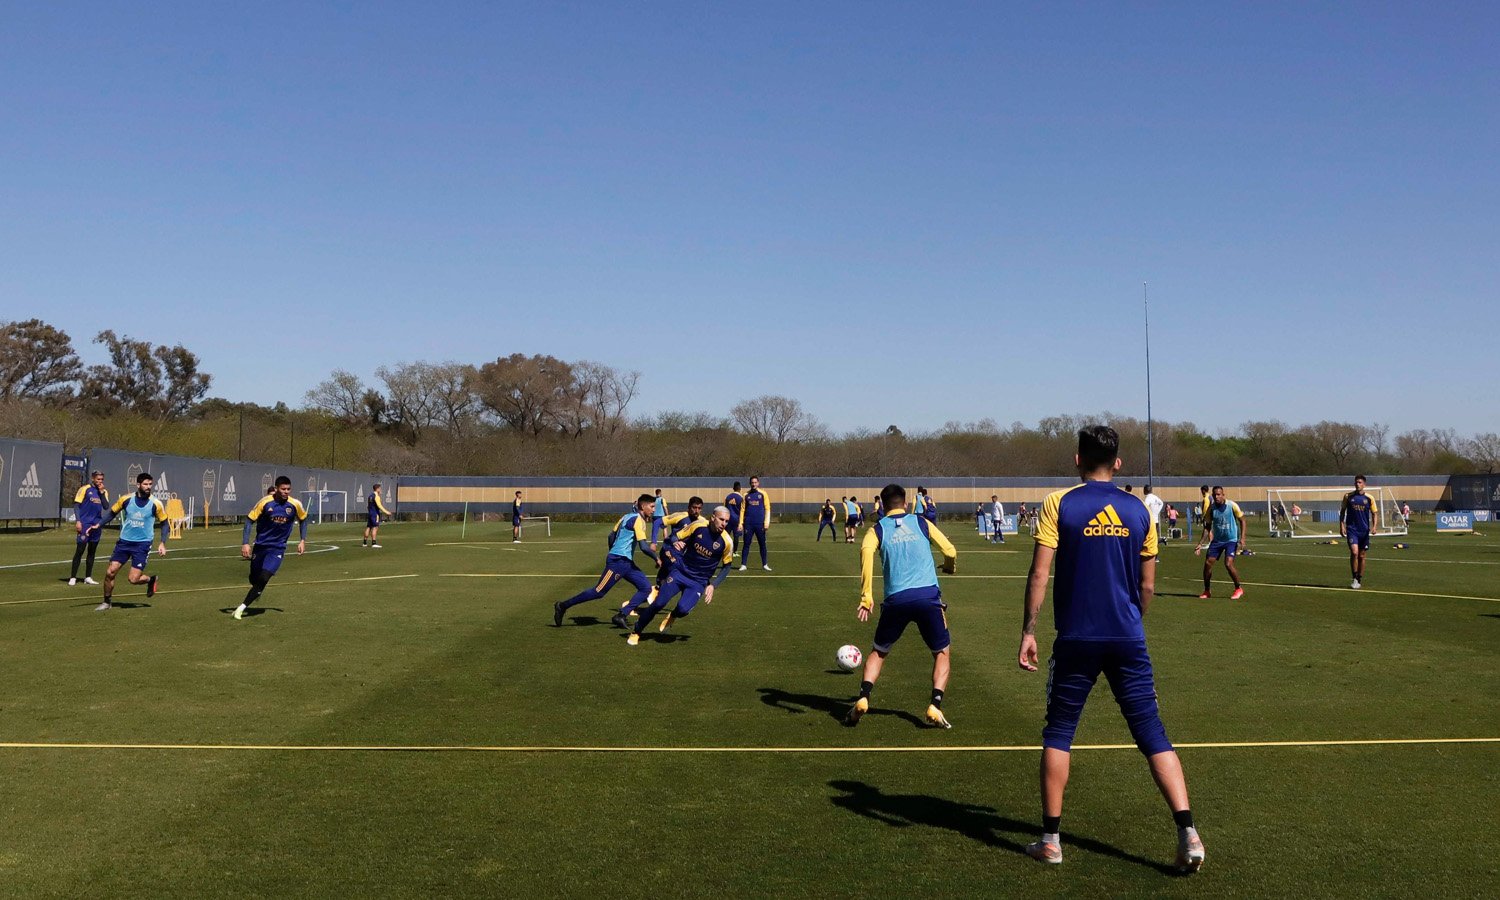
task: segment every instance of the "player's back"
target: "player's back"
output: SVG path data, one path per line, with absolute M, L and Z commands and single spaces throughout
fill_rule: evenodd
M 1144 640 L 1140 609 L 1141 560 L 1156 556 L 1156 534 L 1149 514 L 1141 500 L 1105 481 L 1090 481 L 1048 496 L 1042 507 L 1037 536 L 1038 543 L 1056 548 L 1056 582 L 1054 590 L 1054 614 L 1059 639 L 1096 640 Z

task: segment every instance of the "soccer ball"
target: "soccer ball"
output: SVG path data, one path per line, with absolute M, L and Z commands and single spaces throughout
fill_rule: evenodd
M 846 671 L 852 671 L 860 665 L 863 659 L 860 649 L 853 645 L 844 645 L 837 651 L 836 660 L 839 667 Z

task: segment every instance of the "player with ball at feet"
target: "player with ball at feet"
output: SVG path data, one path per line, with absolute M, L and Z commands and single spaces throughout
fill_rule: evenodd
M 935 544 L 945 557 L 943 571 L 952 575 L 956 567 L 956 549 L 940 530 L 924 517 L 905 512 L 906 492 L 899 484 L 886 485 L 879 498 L 886 515 L 867 531 L 861 546 L 861 592 L 857 615 L 861 622 L 867 621 L 873 605 L 872 591 L 874 562 L 877 550 L 881 556 L 884 578 L 884 598 L 871 652 L 866 658 L 859 698 L 846 714 L 845 723 L 853 727 L 870 708 L 870 696 L 890 649 L 909 624 L 915 623 L 934 658 L 932 698 L 926 712 L 926 721 L 937 728 L 952 728 L 941 708 L 950 670 L 950 637 L 931 549 Z

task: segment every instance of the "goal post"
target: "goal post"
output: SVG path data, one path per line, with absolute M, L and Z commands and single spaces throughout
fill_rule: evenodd
M 316 524 L 327 522 L 348 522 L 348 491 L 323 489 L 301 492 L 301 500 L 310 518 Z
M 1332 539 L 1340 536 L 1339 514 L 1343 499 L 1351 491 L 1341 488 L 1317 488 L 1313 489 L 1268 489 L 1266 513 L 1270 536 L 1277 537 Z M 1365 493 L 1370 496 L 1377 518 L 1372 534 L 1378 536 L 1398 536 L 1408 534 L 1406 522 L 1401 515 L 1397 499 L 1384 487 L 1367 487 Z
M 495 534 L 502 534 L 508 539 L 510 535 L 511 517 L 507 514 L 487 512 L 471 509 L 467 501 L 464 505 L 461 530 L 461 539 L 466 539 L 471 528 L 475 530 L 476 540 Z M 550 538 L 552 534 L 550 516 L 521 516 L 522 531 L 534 526 L 544 528 L 546 536 Z M 494 525 L 486 523 L 499 523 L 498 530 Z

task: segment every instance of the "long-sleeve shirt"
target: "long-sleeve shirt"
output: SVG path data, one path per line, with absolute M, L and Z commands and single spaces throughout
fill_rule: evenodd
M 937 575 L 930 547 L 937 546 L 945 558 L 944 571 L 951 573 L 956 569 L 956 548 L 937 527 L 922 517 L 898 508 L 891 510 L 865 534 L 861 547 L 861 588 L 860 605 L 867 609 L 873 607 L 873 575 L 876 552 L 881 554 L 884 582 L 884 598 L 887 603 L 938 597 Z

